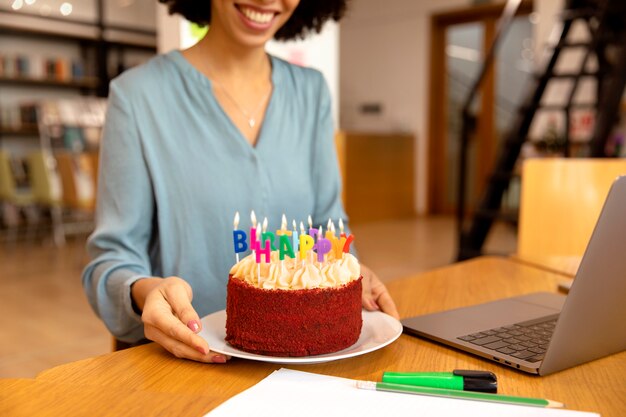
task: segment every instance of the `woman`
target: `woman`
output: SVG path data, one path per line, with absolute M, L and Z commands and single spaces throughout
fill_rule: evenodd
M 203 362 L 225 363 L 227 357 L 211 352 L 205 340 L 196 334 L 202 329 L 199 317 L 225 308 L 227 274 L 234 261 L 231 242 L 233 213 L 254 211 L 270 220 L 269 231 L 278 229 L 282 212 L 290 219 L 306 219 L 310 213 L 316 225 L 346 217 L 340 202 L 340 181 L 334 149 L 329 92 L 320 72 L 295 66 L 265 54 L 265 43 L 272 38 L 291 39 L 320 28 L 329 17 L 338 20 L 345 10 L 345 0 L 330 1 L 300 0 L 161 0 L 193 22 L 211 25 L 208 34 L 192 48 L 159 56 L 140 67 L 126 72 L 111 83 L 107 120 L 103 135 L 96 228 L 87 245 L 92 260 L 83 273 L 83 285 L 93 308 L 117 339 L 132 342 L 147 338 L 160 344 L 176 356 Z M 365 266 L 363 305 L 368 310 L 380 309 L 397 317 L 397 311 L 384 286 Z M 251 227 L 243 221 L 240 228 Z

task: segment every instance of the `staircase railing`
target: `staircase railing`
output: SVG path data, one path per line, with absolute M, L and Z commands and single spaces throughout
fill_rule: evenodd
M 513 20 L 517 13 L 523 0 L 507 0 L 502 14 L 497 24 L 493 41 L 486 55 L 478 76 L 472 85 L 462 108 L 462 130 L 461 128 L 458 180 L 457 209 L 456 213 L 458 233 L 459 239 L 462 239 L 463 233 L 466 208 L 466 185 L 467 157 L 470 138 L 476 127 L 476 116 L 471 109 L 489 69 L 494 61 L 497 49 L 502 39 L 510 27 Z

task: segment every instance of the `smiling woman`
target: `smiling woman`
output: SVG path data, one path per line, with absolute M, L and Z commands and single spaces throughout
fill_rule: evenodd
M 207 341 L 197 334 L 202 328 L 200 317 L 225 309 L 228 274 L 233 262 L 232 246 L 225 243 L 232 237 L 232 213 L 254 211 L 271 220 L 267 230 L 279 230 L 276 222 L 283 214 L 292 219 L 305 219 L 310 215 L 316 228 L 347 217 L 342 206 L 339 173 L 335 149 L 330 95 L 325 80 L 319 71 L 294 65 L 267 54 L 265 46 L 270 39 L 292 39 L 320 29 L 325 21 L 339 18 L 344 14 L 346 0 L 215 0 L 211 1 L 167 0 L 171 12 L 180 13 L 190 21 L 211 26 L 204 38 L 187 50 L 169 52 L 127 72 L 112 82 L 108 113 L 102 141 L 96 229 L 87 243 L 92 260 L 83 273 L 84 287 L 93 308 L 119 340 L 134 343 L 146 338 L 157 342 L 176 356 L 199 361 L 223 363 L 228 357 L 210 351 Z M 382 310 L 397 317 L 396 307 L 378 277 L 362 265 L 362 306 L 369 310 Z

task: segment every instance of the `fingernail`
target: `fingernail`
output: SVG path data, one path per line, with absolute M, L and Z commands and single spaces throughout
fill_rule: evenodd
M 198 332 L 200 328 L 199 323 L 195 320 L 191 320 L 187 323 L 187 327 L 189 328 L 196 333 Z
M 216 355 L 212 357 L 212 362 L 215 363 L 226 363 L 226 359 L 224 356 L 220 355 Z
M 377 304 L 375 300 L 371 299 L 369 300 L 370 308 L 374 310 L 379 310 L 380 308 L 378 304 Z
M 201 353 L 201 354 L 206 355 L 208 354 L 208 350 L 201 346 L 196 346 L 196 350 Z

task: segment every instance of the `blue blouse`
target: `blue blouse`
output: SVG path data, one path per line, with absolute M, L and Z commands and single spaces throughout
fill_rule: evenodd
M 315 225 L 326 225 L 328 218 L 347 220 L 340 198 L 340 180 L 334 142 L 330 95 L 322 75 L 318 71 L 293 65 L 271 56 L 273 90 L 256 146 L 251 146 L 222 109 L 213 94 L 210 80 L 194 68 L 177 50 L 154 58 L 140 67 L 127 71 L 111 83 L 107 115 L 100 152 L 100 167 L 95 229 L 87 244 L 91 260 L 83 272 L 83 286 L 93 309 L 118 339 L 130 342 L 143 338 L 143 323 L 131 306 L 130 285 L 143 276 L 178 276 L 190 283 L 194 292 L 193 305 L 200 317 L 225 308 L 226 284 L 230 267 L 235 263 L 232 234 L 234 214 L 239 210 L 241 217 L 239 228 L 248 232 L 251 226 L 250 213 L 253 209 L 259 221 L 268 218 L 270 231 L 279 229 L 282 213 L 286 215 L 291 229 L 292 220 L 305 222 L 310 214 Z

